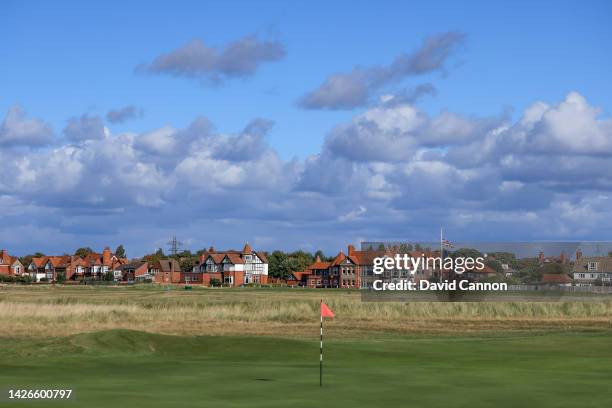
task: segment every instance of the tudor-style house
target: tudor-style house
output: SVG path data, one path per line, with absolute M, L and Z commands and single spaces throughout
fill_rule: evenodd
M 608 285 L 612 285 L 612 257 L 606 256 L 583 257 L 581 252 L 579 249 L 576 253 L 576 259 L 572 271 L 572 276 L 576 286 Z
M 0 252 L 0 275 L 11 276 L 21 276 L 24 272 L 24 267 L 20 261 L 18 257 L 14 257 L 9 255 L 7 251 L 3 249 Z
M 254 251 L 247 242 L 242 251 L 235 250 L 217 251 L 212 247 L 201 255 L 199 265 L 194 267 L 193 272 L 198 272 L 202 274 L 200 279 L 193 274 L 184 273 L 185 282 L 189 277 L 191 283 L 202 283 L 209 286 L 212 280 L 216 280 L 221 283 L 228 286 L 241 286 L 247 284 L 268 284 L 268 262 L 266 256 L 261 252 Z

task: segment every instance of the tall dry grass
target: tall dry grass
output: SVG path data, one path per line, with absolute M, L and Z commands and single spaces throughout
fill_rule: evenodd
M 283 290 L 223 290 L 165 291 L 158 288 L 67 288 L 57 287 L 35 288 L 10 286 L 0 288 L 0 332 L 2 336 L 57 336 L 108 329 L 123 328 L 168 334 L 211 335 L 258 335 L 311 336 L 317 333 L 319 300 L 323 297 L 336 313 L 336 319 L 327 323 L 329 336 L 350 337 L 387 333 L 433 333 L 480 332 L 488 330 L 529 330 L 612 329 L 612 301 L 535 303 L 531 302 L 437 303 L 429 302 L 403 303 L 362 302 L 358 292 L 337 291 Z

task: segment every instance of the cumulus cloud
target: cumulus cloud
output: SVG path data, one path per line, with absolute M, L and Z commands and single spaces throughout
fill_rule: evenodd
M 480 141 L 482 136 L 487 134 L 503 124 L 503 118 L 470 118 L 446 111 L 432 118 L 412 104 L 393 104 L 383 101 L 383 103 L 355 116 L 350 123 L 340 125 L 333 129 L 326 139 L 325 147 L 332 155 L 352 160 L 369 161 L 406 161 L 427 147 L 438 148 L 456 145 L 464 145 L 472 141 Z
M 389 66 L 355 67 L 350 72 L 331 75 L 316 89 L 303 96 L 299 101 L 299 106 L 306 109 L 350 109 L 364 105 L 368 103 L 372 94 L 388 84 L 398 82 L 407 77 L 420 75 L 444 69 L 446 62 L 452 54 L 465 40 L 465 34 L 457 32 L 448 32 L 426 38 L 419 48 L 412 53 L 399 55 Z
M 67 139 L 73 142 L 82 142 L 88 140 L 98 140 L 103 139 L 106 135 L 106 130 L 103 122 L 101 118 L 97 116 L 91 116 L 87 114 L 84 114 L 79 117 L 70 118 L 63 132 Z
M 106 115 L 107 121 L 111 123 L 122 123 L 132 119 L 138 118 L 138 117 L 142 116 L 142 111 L 133 106 L 134 105 L 129 105 L 117 109 L 113 109 L 108 111 Z
M 38 119 L 27 119 L 25 113 L 22 108 L 18 106 L 13 106 L 8 111 L 0 127 L 0 146 L 28 146 L 32 147 L 41 146 L 51 143 L 53 139 L 53 132 L 49 125 Z
M 504 116 L 494 118 L 466 116 L 450 112 L 428 115 L 412 104 L 390 104 L 384 101 L 330 130 L 320 152 L 303 160 L 283 160 L 266 141 L 273 122 L 256 118 L 234 133 L 219 132 L 206 117 L 200 117 L 184 128 L 166 127 L 140 133 L 125 133 L 34 151 L 0 149 L 0 209 L 5 215 L 2 227 L 32 223 L 48 235 L 115 238 L 142 251 L 152 250 L 155 240 L 175 232 L 198 245 L 235 246 L 244 239 L 267 246 L 263 249 L 309 247 L 335 250 L 347 241 L 362 238 L 376 240 L 433 238 L 441 223 L 463 240 L 545 239 L 600 239 L 612 232 L 609 214 L 612 210 L 612 150 L 608 149 L 612 139 L 609 119 L 577 93 L 571 93 L 563 101 L 536 102 L 515 122 Z M 594 141 L 591 145 L 572 124 L 575 120 Z
M 277 61 L 283 58 L 286 52 L 284 47 L 279 41 L 263 41 L 254 36 L 247 36 L 229 44 L 225 47 L 220 49 L 209 46 L 200 40 L 195 39 L 176 49 L 158 56 L 151 63 L 137 67 L 137 71 L 155 74 L 167 74 L 172 76 L 196 79 L 203 79 L 216 83 L 228 78 L 241 78 L 253 75 L 260 66 L 265 63 Z

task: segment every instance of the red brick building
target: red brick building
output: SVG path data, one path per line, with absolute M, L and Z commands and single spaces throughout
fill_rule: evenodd
M 7 251 L 3 249 L 0 252 L 0 275 L 9 276 L 20 276 L 24 273 L 25 269 L 18 258 L 9 255 Z

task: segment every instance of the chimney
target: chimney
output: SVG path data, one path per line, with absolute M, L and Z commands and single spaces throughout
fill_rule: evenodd
M 538 259 L 540 263 L 543 263 L 545 258 L 544 253 L 543 251 L 540 251 L 538 255 Z
M 208 250 L 209 253 L 215 253 L 215 248 L 212 246 L 210 246 Z
M 316 263 L 320 263 L 321 261 L 321 259 L 319 255 L 317 255 L 315 261 Z
M 578 260 L 582 258 L 582 251 L 579 249 L 577 249 L 576 252 L 576 260 Z
M 201 254 L 199 260 L 200 258 L 200 263 L 203 263 L 205 260 L 208 254 L 209 253 L 204 252 L 206 253 L 203 253 Z
M 111 262 L 111 256 L 110 249 L 109 247 L 105 247 L 103 251 L 103 265 L 109 266 Z
M 6 250 L 4 249 L 0 251 L 0 260 L 4 259 L 8 255 Z
M 355 250 L 354 246 L 352 245 L 348 245 L 348 255 L 351 256 L 352 256 Z
M 560 263 L 562 264 L 566 264 L 566 259 L 567 261 L 565 253 L 562 250 L 560 257 Z

